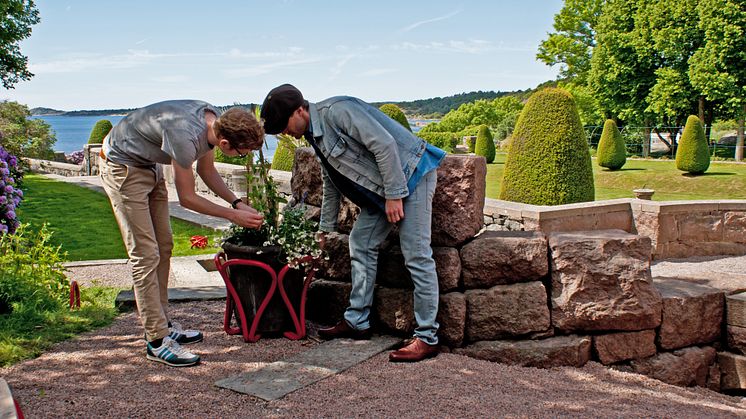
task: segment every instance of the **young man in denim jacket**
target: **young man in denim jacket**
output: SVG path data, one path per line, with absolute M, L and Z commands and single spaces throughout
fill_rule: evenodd
M 376 108 L 356 98 L 344 96 L 330 98 L 318 103 L 308 103 L 297 88 L 286 83 L 270 91 L 262 106 L 261 114 L 267 134 L 285 133 L 297 138 L 305 136 L 322 162 L 323 192 L 320 226 L 322 232 L 336 231 L 341 194 L 362 208 L 351 232 L 349 242 L 352 267 L 352 287 L 350 303 L 341 322 L 330 328 L 319 330 L 320 337 L 327 339 L 341 338 L 370 339 L 370 317 L 377 267 L 379 246 L 398 222 L 401 249 L 414 284 L 414 309 L 417 326 L 413 337 L 404 347 L 389 354 L 392 362 L 415 362 L 438 354 L 437 320 L 439 290 L 431 246 L 432 203 L 437 179 L 436 169 L 444 157 L 445 152 L 426 143 Z

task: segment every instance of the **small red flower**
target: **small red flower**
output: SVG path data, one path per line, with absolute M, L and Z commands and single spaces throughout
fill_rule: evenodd
M 208 246 L 208 238 L 205 236 L 195 235 L 190 238 L 191 248 L 198 248 L 202 249 Z

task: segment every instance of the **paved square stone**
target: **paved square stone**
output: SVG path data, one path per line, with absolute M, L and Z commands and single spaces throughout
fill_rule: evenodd
M 307 351 L 295 355 L 285 360 L 270 363 L 256 370 L 233 376 L 218 381 L 214 384 L 219 387 L 254 396 L 269 401 L 279 399 L 292 392 L 310 385 L 323 379 L 341 372 L 370 358 L 375 355 L 388 349 L 399 343 L 402 339 L 389 336 L 377 336 L 368 341 L 358 341 L 347 339 L 337 339 L 325 342 Z

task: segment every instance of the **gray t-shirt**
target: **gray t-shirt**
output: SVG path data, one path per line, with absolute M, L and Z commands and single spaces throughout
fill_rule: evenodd
M 221 115 L 213 106 L 203 101 L 191 100 L 172 100 L 157 103 L 141 108 L 131 113 L 119 122 L 110 132 L 104 140 L 103 148 L 107 158 L 116 163 L 135 166 L 149 166 L 155 163 L 170 164 L 173 158 L 181 167 L 191 167 L 192 163 L 210 151 L 211 147 L 207 139 L 207 126 L 205 120 L 205 111 L 211 111 L 217 116 Z

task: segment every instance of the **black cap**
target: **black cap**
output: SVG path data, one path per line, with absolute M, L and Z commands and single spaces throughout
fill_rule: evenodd
M 304 99 L 300 91 L 295 87 L 290 84 L 283 84 L 273 89 L 269 92 L 262 105 L 260 115 L 264 122 L 264 129 L 267 134 L 273 135 L 281 133 L 287 126 L 289 118 L 293 112 L 304 104 Z

